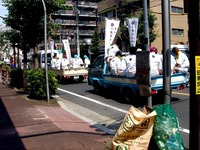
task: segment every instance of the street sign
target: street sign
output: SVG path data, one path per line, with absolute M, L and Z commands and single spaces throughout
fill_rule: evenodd
M 136 53 L 136 76 L 137 84 L 139 85 L 140 95 L 143 96 L 149 96 L 151 95 L 150 88 L 149 89 L 150 85 L 150 77 L 149 70 L 150 72 L 149 57 L 149 53 L 151 52 L 147 51 L 139 51 L 137 52 Z

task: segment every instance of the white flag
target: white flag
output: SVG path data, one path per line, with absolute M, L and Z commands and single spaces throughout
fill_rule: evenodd
M 138 18 L 129 18 L 127 19 L 128 25 L 129 34 L 130 42 L 130 47 L 135 47 L 136 46 L 136 42 L 137 38 L 136 40 L 137 36 L 138 24 Z
M 107 51 L 110 46 L 112 43 L 115 37 L 118 30 L 120 21 L 118 20 L 110 20 L 106 18 L 105 19 L 105 58 L 108 54 L 108 53 Z
M 62 40 L 64 45 L 64 49 L 66 53 L 67 58 L 69 61 L 70 63 L 71 61 L 71 52 L 70 48 L 69 41 L 68 39 L 64 39 Z

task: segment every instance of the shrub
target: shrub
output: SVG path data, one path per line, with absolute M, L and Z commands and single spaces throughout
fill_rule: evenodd
M 31 89 L 30 96 L 39 99 L 43 99 L 47 97 L 46 88 L 46 76 L 45 72 L 46 71 L 39 68 L 37 69 L 32 69 L 27 71 L 27 78 L 26 76 L 27 81 L 30 85 Z M 49 70 L 48 73 L 49 89 L 49 96 L 55 95 L 57 93 L 57 89 L 59 86 L 58 82 L 56 78 L 56 74 L 53 72 Z
M 23 70 L 18 68 L 14 68 L 14 70 L 13 68 L 10 74 L 10 85 L 19 89 L 19 88 L 23 88 Z

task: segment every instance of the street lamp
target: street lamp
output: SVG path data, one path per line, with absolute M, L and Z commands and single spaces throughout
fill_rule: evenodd
M 48 74 L 47 59 L 47 25 L 46 21 L 47 23 L 46 6 L 44 0 L 42 0 L 43 5 L 44 9 L 44 37 L 45 51 L 45 69 L 46 73 L 45 71 L 46 79 L 46 85 L 47 99 L 48 103 L 49 102 L 49 98 L 50 100 L 49 95 L 49 89 Z
M 77 44 L 77 54 L 80 58 L 80 49 L 79 36 L 79 16 L 80 12 L 77 7 L 77 5 L 75 10 L 76 18 L 76 32 L 77 30 L 76 34 L 77 38 L 76 36 Z

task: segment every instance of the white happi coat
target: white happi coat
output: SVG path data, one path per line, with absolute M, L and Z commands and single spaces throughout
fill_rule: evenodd
M 85 58 L 84 61 L 85 67 L 89 67 L 87 66 L 91 63 L 90 62 L 89 58 Z
M 179 71 L 180 72 L 184 73 L 188 72 L 190 63 L 189 64 L 189 59 L 188 58 L 183 52 L 179 51 L 180 53 L 177 59 L 176 58 L 176 63 L 177 63 L 180 65 L 178 66 L 177 67 Z
M 154 53 L 155 52 L 150 52 L 150 69 L 151 77 L 155 77 L 159 75 L 160 74 L 160 70 L 162 70 L 162 64 L 160 58 L 160 56 L 159 55 Z
M 61 60 L 61 66 L 63 70 L 64 70 L 68 69 L 69 63 L 68 59 L 64 58 Z
M 175 73 L 174 72 L 174 68 L 175 68 L 176 61 L 174 57 L 174 55 L 173 57 L 170 53 L 171 61 L 171 74 Z M 161 53 L 160 58 L 162 65 L 163 63 L 163 55 Z M 163 69 L 162 67 L 162 71 L 163 73 Z
M 80 68 L 80 63 L 79 58 L 72 58 L 72 67 L 75 69 Z
M 56 58 L 53 58 L 51 61 L 51 68 L 54 69 L 55 69 L 56 63 Z
M 134 77 L 136 74 L 136 55 L 127 55 L 125 58 L 126 63 L 126 67 L 127 77 Z
M 111 60 L 110 65 L 111 69 L 111 73 L 115 75 L 119 75 L 123 76 L 126 75 L 126 63 L 124 58 L 122 57 L 120 58 L 116 56 Z
M 60 59 L 56 59 L 55 68 L 55 69 L 60 70 L 61 64 L 61 63 Z

